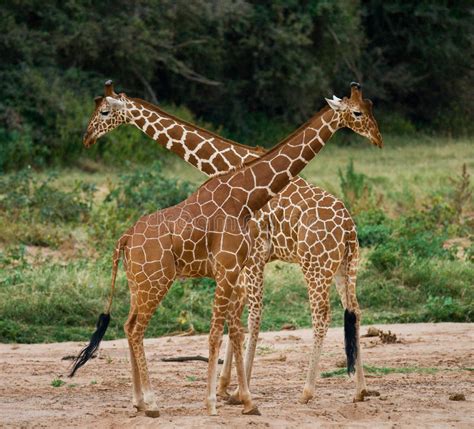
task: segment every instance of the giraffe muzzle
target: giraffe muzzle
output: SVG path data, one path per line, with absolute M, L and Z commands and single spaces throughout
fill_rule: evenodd
M 83 144 L 86 148 L 90 148 L 91 146 L 95 144 L 96 140 L 97 139 L 92 136 L 91 136 L 89 132 L 85 132 L 83 136 Z

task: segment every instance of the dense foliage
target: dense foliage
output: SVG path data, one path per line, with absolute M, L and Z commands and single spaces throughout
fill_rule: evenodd
M 327 0 L 295 1 L 194 0 L 188 1 L 154 0 L 129 1 L 123 0 L 92 2 L 88 0 L 19 0 L 1 3 L 0 12 L 0 169 L 13 169 L 32 164 L 75 162 L 81 152 L 80 137 L 92 108 L 92 97 L 101 93 L 104 78 L 113 78 L 125 92 L 151 100 L 188 106 L 197 116 L 224 128 L 223 132 L 245 143 L 271 144 L 320 107 L 323 96 L 347 93 L 347 83 L 354 79 L 364 82 L 366 92 L 386 114 L 383 131 L 413 131 L 412 123 L 452 133 L 472 131 L 473 99 L 470 95 L 473 82 L 473 9 L 470 1 L 437 1 Z M 91 156 L 103 156 L 99 149 Z

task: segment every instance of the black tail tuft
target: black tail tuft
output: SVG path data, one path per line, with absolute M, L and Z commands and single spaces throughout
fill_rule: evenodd
M 90 342 L 79 354 L 75 360 L 73 367 L 68 377 L 73 377 L 76 371 L 82 366 L 89 360 L 90 360 L 99 347 L 100 343 L 104 336 L 110 321 L 110 314 L 106 314 L 102 313 L 99 317 L 97 324 L 96 330 L 93 334 L 91 338 Z
M 355 364 L 357 357 L 358 352 L 357 348 L 356 333 L 356 322 L 357 318 L 355 313 L 345 308 L 344 319 L 345 348 L 346 353 L 347 363 L 347 368 L 348 374 L 355 373 Z

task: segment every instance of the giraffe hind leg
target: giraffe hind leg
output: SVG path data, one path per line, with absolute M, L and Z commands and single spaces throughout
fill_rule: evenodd
M 380 392 L 374 391 L 369 391 L 366 386 L 361 353 L 360 340 L 360 328 L 361 314 L 356 293 L 356 282 L 358 258 L 358 247 L 356 242 L 355 248 L 350 251 L 345 260 L 341 265 L 336 275 L 336 287 L 345 311 L 344 318 L 344 323 L 345 343 L 348 372 L 352 373 L 355 367 L 356 391 L 354 398 L 354 402 L 363 401 L 366 396 L 378 396 Z
M 131 340 L 131 335 L 135 329 L 135 325 L 137 317 L 137 311 L 132 304 L 127 321 L 124 326 L 124 330 L 128 340 L 130 360 L 132 372 L 132 382 L 133 386 L 132 393 L 132 402 L 134 407 L 139 411 L 144 411 L 146 408 L 146 404 L 144 400 L 144 396 L 141 384 L 139 370 L 133 347 L 133 344 Z
M 332 277 L 325 277 L 320 275 L 319 270 L 309 269 L 304 272 L 305 277 L 308 287 L 308 292 L 311 310 L 313 333 L 313 348 L 311 353 L 309 366 L 306 380 L 302 395 L 300 398 L 300 403 L 307 403 L 314 397 L 316 376 L 319 374 L 319 363 L 323 342 L 329 326 L 330 320 L 330 311 L 329 292 L 332 281 Z M 314 267 L 318 264 L 310 264 Z
M 150 417 L 159 417 L 159 412 L 157 402 L 150 381 L 143 342 L 146 329 L 157 307 L 171 286 L 172 280 L 160 283 L 156 282 L 147 281 L 140 285 L 137 294 L 137 301 L 144 304 L 131 306 L 129 318 L 125 326 L 125 330 L 129 341 L 132 369 L 132 375 L 134 383 L 134 405 L 138 405 L 137 409 L 144 410 L 146 415 Z M 156 291 L 155 293 L 149 291 Z

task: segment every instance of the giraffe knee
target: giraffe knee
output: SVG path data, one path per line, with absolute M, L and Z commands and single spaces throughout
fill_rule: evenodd
M 244 340 L 244 330 L 243 330 L 242 326 L 232 326 L 229 330 L 229 337 L 232 342 L 238 342 L 239 344 L 243 342 Z
M 129 316 L 125 324 L 124 325 L 124 331 L 127 337 L 130 338 L 133 334 L 135 327 L 137 318 L 137 314 L 135 313 L 130 315 Z

